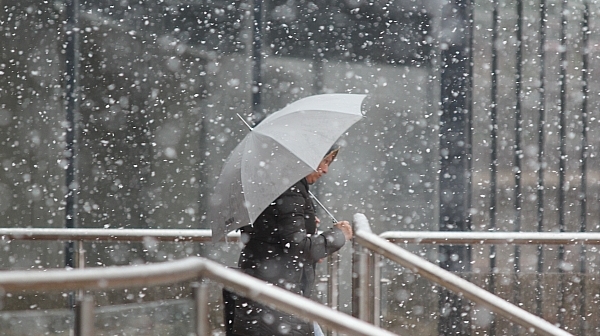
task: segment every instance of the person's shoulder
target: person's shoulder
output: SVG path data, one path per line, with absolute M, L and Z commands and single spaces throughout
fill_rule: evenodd
M 295 193 L 299 193 L 303 194 L 303 195 L 308 193 L 308 184 L 306 180 L 307 179 L 302 179 L 290 187 L 289 190 Z
M 284 197 L 296 197 L 300 196 L 304 197 L 304 196 L 308 195 L 308 189 L 306 184 L 301 180 L 296 183 L 287 189 L 281 196 Z

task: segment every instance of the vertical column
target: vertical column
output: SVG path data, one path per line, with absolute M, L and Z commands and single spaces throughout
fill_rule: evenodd
M 488 228 L 489 231 L 497 231 L 496 223 L 498 204 L 498 199 L 497 195 L 498 187 L 497 181 L 498 173 L 498 148 L 497 144 L 498 134 L 498 115 L 497 111 L 498 95 L 498 53 L 497 46 L 499 25 L 498 0 L 493 0 L 492 28 L 491 51 L 491 77 L 490 104 L 489 108 L 490 112 L 490 149 L 491 153 L 489 171 L 490 169 L 490 201 L 489 216 L 490 216 Z M 490 272 L 487 290 L 495 294 L 496 275 L 495 273 L 496 265 L 496 246 L 491 244 L 489 254 L 489 264 Z M 496 322 L 493 318 L 490 323 L 489 330 L 490 335 L 496 335 Z
M 590 14 L 589 3 L 585 1 L 585 7 L 583 12 L 582 27 L 582 46 L 583 50 L 582 57 L 582 67 L 581 74 L 582 88 L 581 119 L 582 132 L 581 143 L 580 169 L 581 175 L 581 189 L 580 194 L 584 196 L 581 197 L 580 232 L 587 232 L 587 185 L 588 181 L 587 174 L 588 142 L 588 137 L 587 133 L 588 125 L 588 98 L 589 94 L 588 77 L 588 72 L 590 71 L 589 62 L 589 41 L 590 29 L 589 20 Z M 579 307 L 580 305 L 579 316 L 580 320 L 579 327 L 579 335 L 585 335 L 586 319 L 586 286 L 587 278 L 586 246 L 582 244 L 580 252 L 580 271 L 582 275 L 580 284 Z
M 514 232 L 521 232 L 521 219 L 523 199 L 522 186 L 522 161 L 523 151 L 521 142 L 523 130 L 522 124 L 523 124 L 521 101 L 522 66 L 523 34 L 523 0 L 517 0 L 516 5 L 517 14 L 516 37 L 517 41 L 515 70 L 516 74 L 515 93 L 515 131 L 514 166 L 517 167 L 515 174 L 514 206 L 515 210 L 515 219 Z M 513 266 L 514 274 L 512 290 L 513 290 L 513 303 L 518 304 L 521 300 L 520 262 L 521 258 L 521 250 L 519 245 L 514 245 L 514 261 Z M 517 334 L 518 328 L 513 325 L 513 332 Z
M 544 231 L 544 206 L 545 202 L 544 197 L 545 182 L 544 178 L 545 166 L 545 132 L 546 114 L 545 107 L 546 101 L 545 88 L 545 60 L 546 38 L 547 12 L 546 0 L 540 0 L 539 6 L 540 8 L 539 44 L 538 48 L 539 62 L 539 80 L 540 84 L 539 88 L 538 131 L 538 159 L 537 194 L 537 220 L 538 232 Z M 537 264 L 536 289 L 536 315 L 542 316 L 542 310 L 543 300 L 542 296 L 543 286 L 544 258 L 543 249 L 543 245 L 538 245 L 537 250 L 538 261 Z
M 253 17 L 253 28 L 252 51 L 252 96 L 253 116 L 253 120 L 255 123 L 261 121 L 263 115 L 261 98 L 262 88 L 262 0 L 254 0 Z
M 440 203 L 440 231 L 470 231 L 469 217 L 470 197 L 471 165 L 470 161 L 471 147 L 471 94 L 472 52 L 471 48 L 472 38 L 472 5 L 470 0 L 451 0 L 444 5 L 441 27 L 441 104 L 440 131 L 440 170 L 439 181 Z M 440 290 L 440 308 L 439 333 L 444 335 L 469 334 L 468 314 L 460 297 L 446 290 Z M 452 246 L 442 245 L 439 250 L 440 266 L 447 270 L 455 272 L 470 271 L 470 248 L 466 246 Z
M 65 63 L 66 103 L 66 140 L 65 159 L 67 164 L 65 172 L 66 174 L 66 183 L 65 224 L 66 228 L 73 228 L 77 226 L 76 221 L 76 194 L 77 190 L 76 167 L 76 153 L 77 139 L 76 134 L 77 130 L 76 126 L 79 100 L 78 97 L 79 55 L 78 50 L 79 49 L 78 42 L 79 33 L 78 29 L 79 9 L 79 4 L 78 0 L 68 0 L 65 2 L 66 16 L 66 21 L 65 32 L 66 36 L 65 45 Z M 73 242 L 68 242 L 66 246 L 65 262 L 67 267 L 75 267 L 74 248 Z
M 566 222 L 565 213 L 570 210 L 565 208 L 567 200 L 566 170 L 567 168 L 567 135 L 566 130 L 567 126 L 567 61 L 567 22 L 568 0 L 561 1 L 561 18 L 560 41 L 561 46 L 560 59 L 560 73 L 559 77 L 560 83 L 560 103 L 559 126 L 560 145 L 559 149 L 560 153 L 559 164 L 559 201 L 558 199 L 559 228 L 560 232 L 565 232 L 566 226 Z M 558 322 L 561 327 L 564 327 L 566 306 L 567 304 L 565 296 L 566 287 L 563 267 L 559 267 L 559 276 L 558 293 L 559 305 L 557 313 Z M 558 246 L 558 253 L 559 265 L 564 262 L 566 253 L 564 245 Z
M 76 205 L 77 200 L 76 195 L 77 189 L 76 166 L 77 130 L 76 126 L 79 100 L 78 95 L 79 57 L 79 40 L 78 22 L 79 20 L 79 0 L 65 0 L 66 19 L 65 30 L 65 69 L 64 74 L 65 88 L 66 136 L 65 159 L 66 163 L 65 176 L 66 195 L 65 196 L 65 228 L 77 228 Z M 75 248 L 73 240 L 65 243 L 65 267 L 75 268 Z M 67 304 L 71 308 L 75 306 L 75 293 L 70 293 Z

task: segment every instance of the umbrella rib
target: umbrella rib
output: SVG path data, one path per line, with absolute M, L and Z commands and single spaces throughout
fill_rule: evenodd
M 315 195 L 309 190 L 309 194 L 315 201 L 326 213 L 332 220 L 335 224 L 336 223 L 338 222 L 336 218 L 333 215 Z M 254 129 L 248 125 L 242 118 L 239 114 L 237 114 L 251 131 Z M 262 134 L 260 135 L 266 136 L 274 140 L 276 140 L 267 135 Z M 242 188 L 243 190 L 243 185 Z
M 311 113 L 313 112 L 318 113 L 325 112 L 329 114 L 339 114 L 345 116 L 352 116 L 359 117 L 357 121 L 365 117 L 364 115 L 360 114 L 351 113 L 341 110 L 334 110 L 326 109 L 312 108 L 314 109 L 305 110 L 302 112 Z M 273 118 L 271 117 L 275 115 L 275 114 L 266 117 L 258 126 L 261 124 L 267 124 L 270 122 L 272 122 L 281 118 L 284 118 L 288 115 L 277 115 Z M 252 127 L 248 126 L 250 129 L 254 129 Z M 296 111 L 292 113 L 299 112 L 300 111 Z M 243 122 L 247 124 L 245 121 Z M 354 124 L 356 121 L 352 123 Z
M 292 148 L 290 148 L 288 144 L 280 141 L 279 139 L 275 138 L 271 134 L 263 132 L 261 126 L 268 125 L 269 123 L 269 117 L 267 119 L 263 120 L 260 124 L 253 128 L 247 125 L 253 133 L 259 134 L 270 138 L 279 143 L 280 145 L 289 150 L 293 153 L 294 152 Z M 318 109 L 312 109 L 310 110 L 306 110 L 311 112 L 328 111 L 330 114 L 353 115 L 346 112 L 340 111 L 329 111 L 325 109 L 322 110 Z M 351 123 L 352 125 L 365 116 L 353 114 L 354 116 L 359 118 Z M 310 167 L 314 170 L 317 169 L 316 165 L 315 167 Z M 274 120 L 271 120 L 270 122 L 273 123 Z M 339 138 L 340 134 L 337 138 Z M 314 163 L 317 164 L 319 163 Z
M 310 191 L 309 190 L 309 194 L 315 201 L 326 213 L 332 220 L 335 223 L 339 222 L 338 221 L 323 203 Z M 251 132 L 255 129 L 249 125 L 243 117 L 239 114 L 237 114 L 237 115 L 248 128 Z M 261 133 L 259 133 L 270 138 L 274 140 L 271 136 Z M 333 112 L 338 113 L 343 113 L 345 112 L 335 111 Z M 283 145 L 285 148 L 285 144 L 280 144 Z

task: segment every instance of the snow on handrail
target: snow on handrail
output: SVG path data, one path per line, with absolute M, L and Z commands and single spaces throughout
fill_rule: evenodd
M 204 278 L 210 279 L 242 295 L 267 305 L 271 305 L 285 312 L 311 320 L 335 330 L 355 335 L 370 336 L 374 335 L 389 336 L 396 335 L 392 333 L 293 293 L 219 264 L 213 261 L 198 257 L 190 257 L 185 259 L 155 264 L 128 266 L 115 266 L 100 268 L 62 270 L 0 271 L 0 289 L 4 292 L 11 292 L 25 290 L 45 291 L 50 290 L 89 290 L 106 289 L 141 286 L 150 286 Z
M 504 317 L 540 335 L 555 336 L 565 336 L 571 334 L 559 328 L 545 320 L 518 307 L 444 269 L 417 256 L 387 240 L 381 237 L 363 230 L 357 230 L 355 233 L 355 238 L 360 245 L 373 251 L 430 280 L 483 306 L 485 306 L 495 313 Z

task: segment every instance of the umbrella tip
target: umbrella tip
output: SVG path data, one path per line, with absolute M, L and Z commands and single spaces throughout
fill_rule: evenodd
M 248 128 L 250 130 L 252 130 L 253 129 L 242 116 L 238 113 L 236 114 Z

